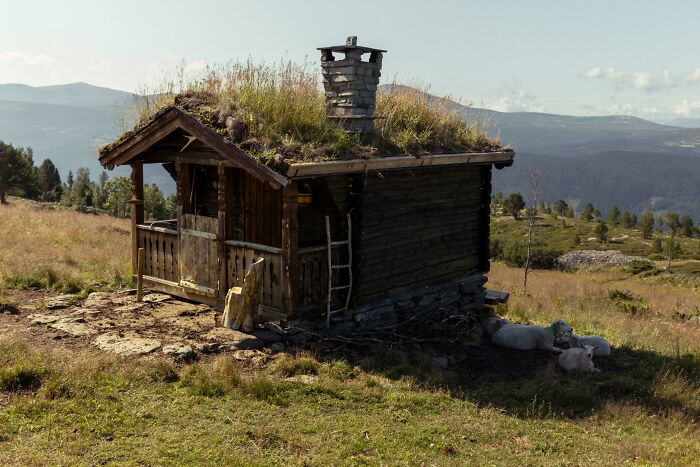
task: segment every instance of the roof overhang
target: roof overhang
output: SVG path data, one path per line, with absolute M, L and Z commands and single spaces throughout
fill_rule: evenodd
M 498 167 L 503 167 L 511 165 L 516 154 L 512 151 L 501 151 L 501 152 L 445 154 L 414 156 L 388 157 L 373 159 L 358 159 L 354 160 L 311 163 L 292 163 L 287 170 L 287 177 L 291 179 L 309 177 L 362 172 L 377 170 L 390 170 L 457 165 L 488 165 L 493 164 Z
M 261 163 L 255 158 L 228 141 L 211 129 L 188 115 L 180 109 L 173 107 L 159 115 L 155 119 L 126 139 L 100 156 L 99 161 L 102 166 L 111 169 L 117 166 L 128 164 L 176 130 L 180 129 L 190 134 L 215 151 L 232 165 L 244 170 L 263 182 L 267 182 L 275 188 L 287 186 L 288 179 Z

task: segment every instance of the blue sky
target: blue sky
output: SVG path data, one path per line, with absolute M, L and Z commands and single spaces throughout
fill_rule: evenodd
M 155 81 L 183 60 L 192 73 L 212 63 L 249 57 L 270 62 L 285 58 L 318 66 L 317 47 L 342 43 L 347 35 L 358 35 L 360 44 L 387 49 L 382 80 L 427 86 L 435 93 L 459 97 L 474 105 L 509 111 L 528 110 L 582 115 L 629 114 L 661 121 L 681 117 L 700 117 L 700 6 L 700 2 L 686 1 L 420 1 L 239 1 L 99 1 L 63 1 L 0 0 L 0 83 L 16 82 L 34 85 L 58 84 L 79 81 L 131 91 Z

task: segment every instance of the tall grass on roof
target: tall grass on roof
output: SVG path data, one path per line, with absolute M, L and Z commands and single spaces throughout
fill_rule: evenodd
M 320 74 L 318 70 L 289 61 L 271 64 L 248 62 L 234 62 L 207 69 L 196 79 L 183 79 L 180 73 L 177 79 L 166 81 L 159 92 L 144 97 L 140 104 L 139 116 L 143 123 L 159 110 L 170 105 L 177 106 L 251 153 L 260 157 L 280 154 L 282 159 L 309 160 L 321 160 L 371 157 L 377 153 L 385 155 L 494 150 L 498 148 L 476 126 L 466 123 L 454 109 L 450 101 L 433 97 L 411 88 L 393 86 L 386 92 L 379 93 L 377 101 L 375 132 L 371 141 L 362 141 L 356 136 L 347 133 L 334 122 L 326 118 L 325 98 L 320 85 Z

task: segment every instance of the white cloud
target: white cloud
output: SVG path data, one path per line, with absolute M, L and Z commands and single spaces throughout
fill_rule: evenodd
M 613 67 L 604 68 L 598 67 L 587 69 L 581 73 L 582 77 L 590 79 L 598 79 L 611 82 L 618 90 L 629 88 L 643 90 L 647 92 L 654 92 L 666 89 L 677 87 L 684 83 L 688 79 L 678 80 L 674 79 L 670 71 L 666 69 L 660 73 L 640 72 L 631 72 L 619 70 Z
M 671 111 L 674 115 L 687 117 L 694 113 L 695 110 L 700 110 L 700 100 L 691 101 L 684 98 L 680 103 L 671 107 Z
M 506 94 L 498 98 L 495 103 L 486 106 L 494 110 L 504 112 L 523 112 L 527 111 L 532 112 L 539 112 L 543 111 L 543 107 L 539 104 L 535 95 L 520 88 L 510 86 Z
M 36 54 L 29 54 L 12 51 L 0 51 L 0 64 L 5 66 L 26 67 L 48 67 L 55 64 L 56 60 L 50 56 L 42 53 Z

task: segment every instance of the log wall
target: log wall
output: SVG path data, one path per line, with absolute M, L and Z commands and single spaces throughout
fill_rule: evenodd
M 485 192 L 490 166 L 478 167 L 460 167 L 421 169 L 400 172 L 368 173 L 364 180 L 360 205 L 356 207 L 356 232 L 352 235 L 356 239 L 355 250 L 357 260 L 354 265 L 357 281 L 355 293 L 356 306 L 403 291 L 440 283 L 478 273 L 485 263 L 484 248 L 488 251 L 488 239 L 481 238 L 489 232 L 483 225 L 489 221 L 484 218 L 484 201 L 490 194 Z

